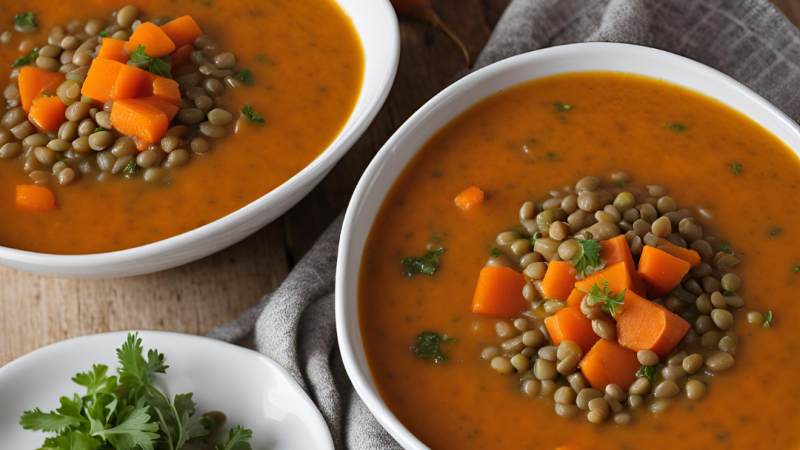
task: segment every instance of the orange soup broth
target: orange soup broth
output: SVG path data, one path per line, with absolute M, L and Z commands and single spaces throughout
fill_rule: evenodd
M 82 254 L 122 250 L 158 241 L 200 227 L 235 211 L 278 187 L 314 160 L 338 135 L 355 107 L 364 74 L 364 52 L 351 21 L 333 0 L 308 0 L 298 1 L 194 0 L 103 2 L 32 0 L 24 4 L 7 2 L 0 6 L 0 21 L 11 24 L 15 13 L 34 11 L 40 31 L 30 34 L 15 33 L 12 42 L 0 46 L 0 79 L 8 79 L 11 63 L 20 56 L 18 46 L 24 37 L 46 44 L 48 30 L 71 20 L 109 19 L 112 12 L 129 2 L 140 9 L 140 18 L 192 16 L 206 33 L 237 57 L 237 66 L 252 69 L 254 84 L 221 94 L 222 106 L 239 118 L 238 110 L 247 102 L 266 119 L 265 125 L 247 124 L 234 135 L 235 120 L 226 126 L 228 134 L 224 138 L 210 139 L 211 149 L 203 155 L 194 155 L 187 165 L 167 171 L 166 182 L 155 186 L 140 179 L 128 180 L 119 175 L 101 182 L 88 175 L 65 187 L 52 180 L 47 186 L 54 191 L 58 209 L 44 213 L 19 213 L 14 206 L 15 185 L 33 183 L 22 169 L 22 161 L 0 161 L 0 246 L 47 253 Z
M 798 210 L 794 202 L 800 185 L 800 160 L 787 146 L 747 117 L 707 97 L 654 79 L 615 73 L 578 73 L 545 78 L 510 88 L 477 104 L 449 123 L 425 144 L 392 187 L 374 223 L 363 256 L 359 284 L 360 327 L 372 375 L 385 402 L 409 430 L 433 449 L 529 448 L 550 450 L 569 443 L 581 449 L 798 449 L 800 384 L 796 380 L 800 364 L 800 328 L 792 324 L 800 312 L 800 302 L 794 301 L 800 282 L 792 267 L 800 263 Z M 470 307 L 480 268 L 484 267 L 498 232 L 519 228 L 519 209 L 524 201 L 545 199 L 549 190 L 563 187 L 591 174 L 609 182 L 609 174 L 624 170 L 632 175 L 634 185 L 663 184 L 680 207 L 688 207 L 705 228 L 724 239 L 743 261 L 732 271 L 741 276 L 745 308 L 734 314 L 734 330 L 741 338 L 732 368 L 714 377 L 703 400 L 690 402 L 683 393 L 668 411 L 658 414 L 636 410 L 632 424 L 618 427 L 610 420 L 599 426 L 589 423 L 584 414 L 572 420 L 555 416 L 553 399 L 531 398 L 520 392 L 519 375 L 501 376 L 479 354 L 486 345 L 496 345 L 495 320 L 476 316 Z M 423 330 L 456 337 L 458 342 L 441 344 L 449 359 L 439 364 L 418 358 L 409 348 Z M 434 275 L 403 276 L 401 259 L 423 254 L 429 243 L 447 248 Z M 487 198 L 477 210 L 464 214 L 454 206 L 454 197 L 471 184 L 484 190 Z M 748 324 L 744 317 L 747 310 L 775 313 L 772 329 Z M 694 209 L 698 205 L 713 211 L 713 220 L 702 220 Z M 673 132 L 662 125 L 676 121 L 687 126 L 684 132 Z M 555 101 L 576 106 L 573 110 L 561 113 L 552 106 Z M 740 175 L 732 174 L 731 163 L 742 164 Z M 784 230 L 776 237 L 769 234 L 777 226 Z

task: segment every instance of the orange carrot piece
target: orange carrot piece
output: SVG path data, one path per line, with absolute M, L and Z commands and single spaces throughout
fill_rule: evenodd
M 137 150 L 142 151 L 147 150 L 152 144 L 151 142 L 145 141 L 134 135 L 133 139 L 136 146 Z
M 617 334 L 618 340 L 621 345 L 634 351 L 650 350 L 659 355 L 662 359 L 670 353 L 690 328 L 690 324 L 664 307 L 637 295 L 630 291 L 625 297 L 623 311 L 617 321 Z
M 102 42 L 97 58 L 113 60 L 125 64 L 131 57 L 125 52 L 124 47 L 126 41 L 106 37 L 102 38 Z
M 152 80 L 152 84 L 153 96 L 174 104 L 179 104 L 181 97 L 178 83 L 171 79 L 158 76 L 155 76 Z
M 122 69 L 129 66 L 118 61 L 107 59 L 96 59 L 92 63 L 89 70 L 81 91 L 81 94 L 97 101 L 104 102 L 112 100 L 114 92 L 114 86 Z
M 572 291 L 567 299 L 567 307 L 579 307 L 584 298 L 586 294 L 578 289 L 577 288 Z
M 601 259 L 605 262 L 606 268 L 621 262 L 625 263 L 630 275 L 633 291 L 641 296 L 645 296 L 645 286 L 639 275 L 636 271 L 636 266 L 633 259 L 627 240 L 623 234 L 618 237 L 599 242 L 603 249 L 600 254 Z
M 120 69 L 113 87 L 112 94 L 112 100 L 117 100 L 135 98 L 138 96 L 144 85 L 150 83 L 150 79 L 149 72 L 143 70 L 136 67 L 124 64 Z
M 689 263 L 654 247 L 649 246 L 645 246 L 639 261 L 638 272 L 641 277 L 647 285 L 648 298 L 660 298 L 667 294 L 679 284 L 690 268 Z
M 556 346 L 566 340 L 572 341 L 580 346 L 585 355 L 600 338 L 593 330 L 591 321 L 582 313 L 578 307 L 568 307 L 560 310 L 552 316 L 546 318 L 544 321 L 550 337 Z
M 138 99 L 126 99 L 115 101 L 111 113 L 111 121 L 116 130 L 124 134 L 137 136 L 140 140 L 152 143 L 160 141 L 166 132 L 169 124 L 166 114 L 154 106 Z
M 657 243 L 657 248 L 689 263 L 691 268 L 693 268 L 700 264 L 701 260 L 699 253 L 693 250 L 680 247 L 672 243 L 666 239 L 660 238 Z
M 44 92 L 55 94 L 58 87 L 61 83 L 65 81 L 65 74 L 50 72 L 34 66 L 25 66 L 21 68 L 18 79 L 19 92 L 23 110 L 27 113 L 30 111 L 33 101 Z
M 144 97 L 137 100 L 155 107 L 161 111 L 166 115 L 169 122 L 171 122 L 179 110 L 178 106 L 166 101 L 156 97 Z
M 162 29 L 150 22 L 144 22 L 134 32 L 124 47 L 127 54 L 131 54 L 141 45 L 145 47 L 145 51 L 148 56 L 156 58 L 167 55 L 175 50 L 176 46 L 173 42 Z
M 55 198 L 52 191 L 44 187 L 36 185 L 18 185 L 16 188 L 16 205 L 17 209 L 29 211 L 47 211 L 55 208 Z
M 577 273 L 576 269 L 567 261 L 553 261 L 548 264 L 548 268 L 542 281 L 541 286 L 546 298 L 551 299 L 556 299 L 566 301 L 570 295 L 574 287 L 576 279 Z
M 160 29 L 166 34 L 176 47 L 182 47 L 188 45 L 193 44 L 196 39 L 203 34 L 201 29 L 191 16 L 186 15 L 173 20 L 161 26 Z
M 472 186 L 459 193 L 455 199 L 455 204 L 463 211 L 469 211 L 478 207 L 484 201 L 484 192 L 477 187 Z
M 624 290 L 635 291 L 633 282 L 631 279 L 630 272 L 625 263 L 621 262 L 613 265 L 597 272 L 575 283 L 575 288 L 585 292 L 590 292 L 595 283 L 602 289 L 607 281 L 608 287 L 613 295 L 618 295 Z
M 636 373 L 641 367 L 635 351 L 623 347 L 613 340 L 601 339 L 585 354 L 579 365 L 581 372 L 593 388 L 603 392 L 608 384 L 616 384 L 626 392 L 630 386 L 637 378 Z
M 194 46 L 190 44 L 191 45 L 184 45 L 179 47 L 172 53 L 170 55 L 171 68 L 174 68 L 183 65 L 191 63 L 191 55 L 194 50 Z
M 29 119 L 40 131 L 53 132 L 57 131 L 61 124 L 65 122 L 66 118 L 65 114 L 67 107 L 58 96 L 54 97 L 39 97 L 34 100 L 29 113 Z
M 527 284 L 523 275 L 510 268 L 494 266 L 487 266 L 481 269 L 471 308 L 475 313 L 487 316 L 509 318 L 514 316 L 520 312 L 529 309 L 531 305 L 522 295 L 522 289 Z

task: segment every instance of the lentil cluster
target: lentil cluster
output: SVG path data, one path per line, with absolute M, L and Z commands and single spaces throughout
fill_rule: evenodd
M 726 272 L 740 261 L 727 246 L 707 235 L 688 209 L 680 209 L 662 185 L 651 185 L 641 188 L 630 185 L 631 178 L 627 173 L 618 172 L 611 175 L 607 188 L 602 188 L 598 177 L 586 177 L 573 186 L 551 191 L 549 198 L 540 203 L 526 202 L 520 209 L 520 227 L 498 234 L 496 241 L 498 250 L 486 264 L 512 268 L 523 273 L 527 281 L 522 294 L 533 306 L 510 321 L 500 320 L 496 324 L 497 343 L 484 348 L 479 356 L 500 374 L 518 377 L 522 392 L 530 396 L 554 400 L 556 414 L 563 417 L 586 416 L 590 422 L 598 424 L 610 419 L 621 426 L 633 421 L 635 410 L 664 411 L 682 394 L 692 401 L 703 398 L 714 375 L 733 366 L 740 337 L 731 330 L 734 320 L 746 320 L 752 324 L 767 326 L 763 315 L 756 311 L 744 312 L 744 299 L 737 294 L 742 282 L 736 274 Z M 577 240 L 591 239 L 600 241 L 625 234 L 634 259 L 641 255 L 644 245 L 659 246 L 659 239 L 666 239 L 674 245 L 695 250 L 702 259 L 670 294 L 653 300 L 683 318 L 692 326 L 670 355 L 662 360 L 651 350 L 638 351 L 637 357 L 643 368 L 627 392 L 615 384 L 608 385 L 603 392 L 592 388 L 577 366 L 584 353 L 576 343 L 568 340 L 554 346 L 543 320 L 566 306 L 565 301 L 546 299 L 540 285 L 550 261 L 571 261 L 580 245 Z M 589 305 L 585 295 L 579 309 L 591 320 L 594 332 L 602 339 L 616 339 L 615 326 L 599 318 L 599 305 Z M 713 219 L 709 210 L 699 207 L 695 211 L 707 219 Z M 537 236 L 533 245 L 531 236 Z
M 18 50 L 24 55 L 39 55 L 29 62 L 41 69 L 66 74 L 66 80 L 51 95 L 57 95 L 68 107 L 65 114 L 67 119 L 55 133 L 39 132 L 20 105 L 20 93 L 17 81 L 21 67 L 16 67 L 11 71 L 9 83 L 3 91 L 6 104 L 0 129 L 0 160 L 18 161 L 36 184 L 46 184 L 52 181 L 66 186 L 82 176 L 95 176 L 99 181 L 120 175 L 132 177 L 143 169 L 142 178 L 149 182 L 164 182 L 166 171 L 187 164 L 192 157 L 208 151 L 214 138 L 220 138 L 228 132 L 226 126 L 235 119 L 232 113 L 220 107 L 222 96 L 226 90 L 240 88 L 245 84 L 235 75 L 236 57 L 229 52 L 224 52 L 211 37 L 204 35 L 196 39 L 190 63 L 173 68 L 171 75 L 179 85 L 182 98 L 175 121 L 160 141 L 139 152 L 134 138 L 115 131 L 110 119 L 113 102 L 107 102 L 99 109 L 90 98 L 81 95 L 81 89 L 91 65 L 97 55 L 104 36 L 126 41 L 142 22 L 135 6 L 127 5 L 112 14 L 110 20 L 92 19 L 85 23 L 74 20 L 50 30 L 46 45 L 39 47 L 33 39 L 23 39 Z M 0 43 L 8 45 L 14 34 L 6 30 L 0 36 Z M 147 70 L 149 61 L 130 61 L 131 65 Z M 158 17 L 151 20 L 156 25 L 167 23 L 172 18 Z M 160 58 L 170 64 L 170 56 Z M 34 29 L 18 30 L 28 33 Z

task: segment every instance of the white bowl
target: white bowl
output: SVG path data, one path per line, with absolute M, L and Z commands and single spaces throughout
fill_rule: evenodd
M 99 254 L 81 255 L 52 255 L 0 247 L 0 265 L 31 272 L 82 278 L 102 278 L 130 276 L 161 271 L 197 260 L 237 243 L 276 219 L 296 204 L 318 184 L 361 136 L 381 108 L 392 86 L 399 59 L 399 29 L 396 16 L 388 0 L 336 0 L 352 20 L 363 46 L 365 57 L 364 79 L 357 103 L 348 121 L 332 144 L 304 169 L 277 188 L 244 207 L 207 225 L 165 240 L 126 250 Z
M 228 417 L 224 430 L 239 424 L 253 431 L 252 447 L 256 449 L 265 448 L 276 450 L 312 449 L 333 450 L 333 442 L 328 428 L 320 412 L 296 381 L 279 364 L 255 351 L 204 337 L 174 333 L 145 331 L 139 333 L 145 352 L 152 347 L 165 355 L 168 367 L 166 375 L 156 374 L 154 382 L 169 398 L 192 391 L 198 412 L 221 411 Z M 38 407 L 45 412 L 59 408 L 59 398 L 77 393 L 83 395 L 85 388 L 70 381 L 77 373 L 90 371 L 94 363 L 108 365 L 110 374 L 116 374 L 117 362 L 115 350 L 125 342 L 128 332 L 116 332 L 74 338 L 37 350 L 14 361 L 0 369 L 0 433 L 3 449 L 32 450 L 41 446 L 47 436 L 39 431 L 25 430 L 18 423 L 23 412 Z
M 560 73 L 587 71 L 612 71 L 639 74 L 661 79 L 705 94 L 745 114 L 779 138 L 800 155 L 800 127 L 771 104 L 735 80 L 711 68 L 683 57 L 651 48 L 611 43 L 586 43 L 555 47 L 512 57 L 484 68 L 456 82 L 424 105 L 386 143 L 369 166 L 360 181 L 350 202 L 344 222 L 338 254 L 336 285 L 336 310 L 338 341 L 347 372 L 360 396 L 378 420 L 405 449 L 423 449 L 428 448 L 405 428 L 389 409 L 377 391 L 366 360 L 358 321 L 357 294 L 359 270 L 365 243 L 379 208 L 397 177 L 424 143 L 443 126 L 470 106 L 504 89 L 526 81 Z

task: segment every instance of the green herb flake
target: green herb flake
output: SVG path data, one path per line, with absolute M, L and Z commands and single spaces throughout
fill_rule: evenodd
M 783 230 L 782 228 L 778 227 L 771 229 L 770 232 L 770 236 L 776 236 L 780 234 Z
M 246 441 L 252 438 L 252 430 L 245 429 L 239 425 L 234 429 L 230 429 L 228 435 L 227 441 L 225 445 L 219 445 L 215 446 L 215 450 L 251 450 L 250 444 Z
M 492 257 L 496 257 L 495 258 L 502 256 L 502 252 L 497 248 L 493 248 L 490 253 Z
M 575 107 L 574 105 L 570 104 L 566 104 L 559 102 L 554 102 L 553 105 L 556 109 L 557 111 L 562 112 L 568 111 L 574 109 Z
M 607 285 L 610 284 L 606 281 L 602 289 L 600 287 L 596 282 L 594 284 L 589 292 L 585 292 L 589 295 L 587 301 L 589 305 L 601 304 L 601 310 L 610 314 L 616 319 L 622 312 L 623 302 L 627 289 L 624 289 L 619 295 L 614 296 Z
M 623 181 L 621 181 L 616 183 L 617 185 L 617 186 L 621 187 L 625 187 L 627 183 Z
M 438 266 L 439 260 L 439 255 L 445 252 L 445 248 L 441 247 L 440 248 L 427 252 L 421 257 L 409 257 L 402 261 L 403 269 L 403 274 L 407 276 L 411 276 L 415 274 L 422 274 L 433 275 Z
M 110 131 L 109 129 L 99 126 L 94 129 L 93 134 L 98 132 L 105 131 Z
M 254 81 L 252 73 L 250 69 L 245 68 L 240 71 L 239 72 L 236 76 L 243 84 L 247 85 L 251 85 Z
M 39 55 L 39 50 L 40 49 L 36 48 L 27 55 L 20 57 L 12 63 L 11 67 L 13 68 L 25 66 L 33 63 Z
M 107 29 L 105 29 L 99 33 L 99 36 L 102 37 L 108 37 L 108 33 Z
M 247 120 L 253 122 L 264 124 L 265 120 L 262 118 L 258 112 L 253 111 L 251 106 L 249 103 L 245 103 L 245 105 L 241 108 L 240 112 L 242 116 Z
M 722 295 L 726 297 L 729 297 L 734 295 L 734 292 L 726 290 L 723 290 Z
M 171 78 L 170 68 L 170 64 L 158 58 L 151 57 L 147 55 L 145 46 L 140 44 L 131 54 L 129 61 L 134 62 L 147 62 L 149 72 L 153 73 L 153 74 L 167 78 Z
M 434 332 L 424 332 L 417 336 L 418 344 L 409 348 L 414 351 L 419 358 L 433 359 L 436 363 L 444 361 L 449 358 L 441 351 L 440 346 L 442 340 L 438 334 Z
M 600 253 L 604 248 L 594 240 L 590 239 L 578 240 L 581 246 L 572 259 L 571 263 L 580 274 L 582 276 L 586 276 L 589 268 L 597 269 L 602 267 L 603 263 L 600 257 Z
M 35 22 L 35 16 L 33 12 L 25 12 L 14 16 L 14 22 L 15 26 L 19 29 L 35 29 L 37 26 Z
M 446 334 L 444 336 L 443 334 L 442 341 L 445 342 L 458 342 L 458 340 L 457 339 Z
M 742 174 L 741 173 L 742 164 L 738 163 L 733 163 L 729 165 L 731 168 L 731 172 L 736 175 Z
M 140 166 L 137 164 L 135 159 L 134 159 L 130 161 L 130 163 L 123 169 L 123 173 L 129 175 L 133 175 L 138 174 L 140 170 Z
M 800 265 L 793 266 L 791 270 L 795 273 L 800 273 Z
M 637 371 L 636 376 L 639 377 L 646 377 L 652 383 L 654 380 L 655 375 L 657 371 L 657 366 L 643 366 Z
M 727 253 L 732 254 L 734 253 L 730 246 L 729 247 L 727 243 L 724 243 L 720 245 L 720 250 Z
M 667 129 L 674 132 L 681 132 L 685 131 L 687 127 L 685 125 L 678 123 L 664 123 L 663 126 Z
M 535 232 L 531 238 L 531 243 L 535 248 L 536 240 L 541 237 L 541 233 L 537 231 L 538 232 Z
M 773 319 L 773 315 L 772 311 L 768 311 L 765 315 L 764 318 L 763 327 L 766 328 L 771 328 Z

